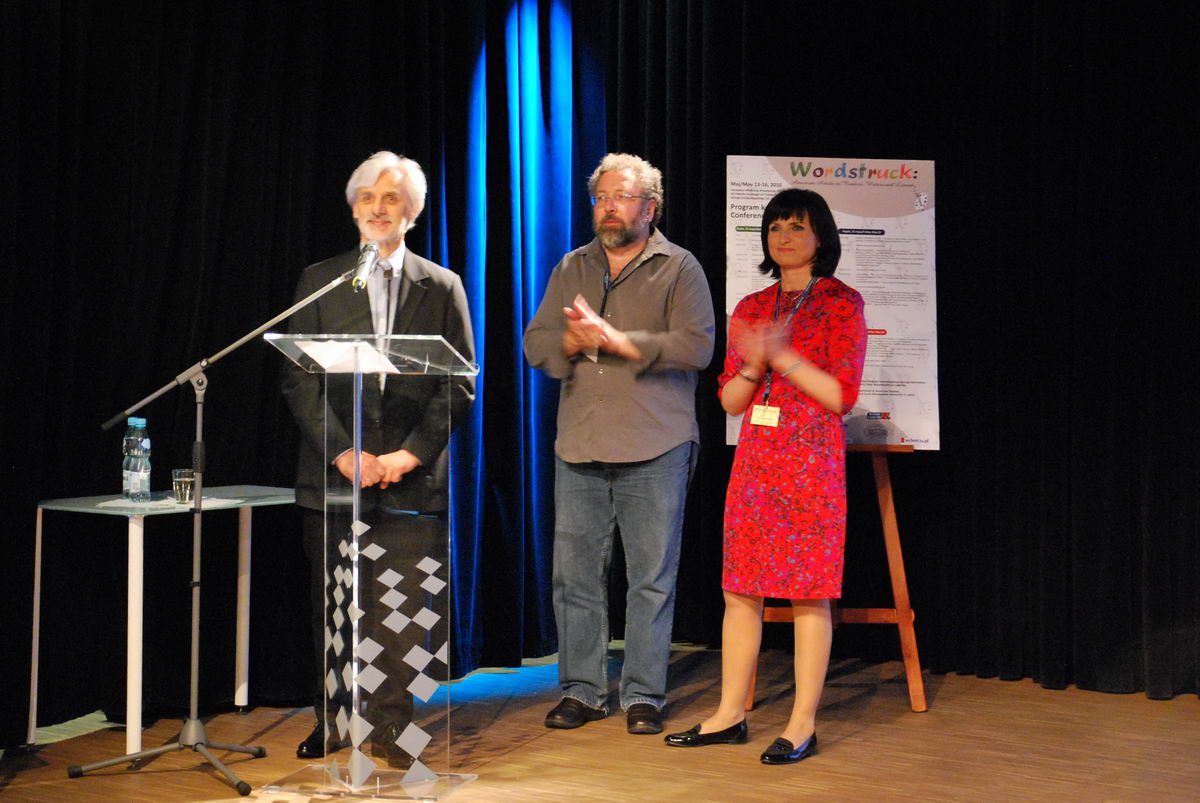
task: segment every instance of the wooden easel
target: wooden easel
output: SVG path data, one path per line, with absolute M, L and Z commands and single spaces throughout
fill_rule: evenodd
M 927 708 L 913 621 L 915 617 L 910 604 L 887 458 L 889 452 L 913 452 L 912 445 L 853 444 L 847 446 L 847 452 L 868 452 L 871 456 L 894 601 L 894 608 L 840 608 L 833 604 L 832 611 L 835 626 L 839 623 L 897 624 L 898 628 L 912 712 L 925 712 Z M 764 607 L 763 622 L 790 623 L 792 619 L 790 606 Z M 745 710 L 752 710 L 757 670 L 756 665 L 745 703 Z

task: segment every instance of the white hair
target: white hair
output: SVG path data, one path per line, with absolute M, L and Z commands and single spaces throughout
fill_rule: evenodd
M 642 194 L 656 203 L 653 222 L 656 226 L 661 218 L 663 205 L 663 188 L 661 171 L 645 160 L 635 155 L 624 153 L 607 153 L 588 180 L 588 194 L 594 196 L 596 185 L 604 173 L 613 171 L 630 170 L 633 174 Z
M 417 218 L 423 210 L 427 191 L 427 183 L 425 175 L 417 162 L 389 151 L 381 151 L 375 153 L 357 167 L 350 177 L 346 187 L 346 196 L 348 204 L 354 207 L 360 189 L 373 186 L 384 172 L 391 171 L 395 176 L 398 188 L 406 195 L 408 220 L 404 231 L 414 228 Z

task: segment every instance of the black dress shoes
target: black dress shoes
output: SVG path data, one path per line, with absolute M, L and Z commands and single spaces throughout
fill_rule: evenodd
M 650 703 L 637 703 L 630 706 L 627 710 L 627 731 L 631 734 L 657 734 L 663 730 L 663 725 L 661 711 Z
M 668 745 L 682 747 L 694 747 L 718 744 L 744 744 L 748 738 L 748 726 L 744 719 L 737 724 L 719 731 L 701 734 L 699 724 L 687 731 L 668 735 L 663 739 Z
M 385 758 L 390 768 L 407 770 L 412 766 L 414 759 L 408 752 L 402 749 L 396 742 L 408 726 L 395 723 L 391 723 L 372 734 L 370 751 L 372 756 L 376 758 Z
M 326 748 L 323 723 L 318 722 L 308 737 L 298 745 L 296 753 L 298 758 L 305 759 L 322 758 L 326 753 Z M 335 743 L 332 749 L 335 751 L 349 746 L 350 742 L 346 740 L 342 740 Z
M 324 726 L 322 722 L 318 722 L 310 734 L 297 747 L 296 754 L 298 758 L 305 759 L 322 758 L 325 754 Z
M 415 759 L 406 752 L 393 745 L 386 745 L 378 743 L 372 743 L 371 748 L 371 755 L 376 758 L 380 758 L 385 759 L 388 766 L 394 769 L 410 769 Z
M 817 753 L 817 738 L 815 733 L 797 748 L 789 740 L 782 738 L 777 738 L 772 745 L 767 748 L 760 757 L 760 761 L 764 764 L 774 765 L 796 763 Z
M 573 698 L 568 697 L 562 699 L 546 716 L 544 724 L 547 728 L 571 729 L 580 727 L 588 722 L 603 719 L 608 713 L 602 709 L 592 708 Z

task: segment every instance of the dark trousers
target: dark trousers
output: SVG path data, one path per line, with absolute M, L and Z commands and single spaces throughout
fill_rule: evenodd
M 448 679 L 448 668 L 441 658 L 424 659 L 424 654 L 447 653 L 448 588 L 440 587 L 448 577 L 448 525 L 444 515 L 392 514 L 373 510 L 361 516 L 370 529 L 359 536 L 358 603 L 357 635 L 360 646 L 359 673 L 369 664 L 383 679 L 370 691 L 362 687 L 374 681 L 361 673 L 358 712 L 375 727 L 370 738 L 378 743 L 386 732 L 401 728 L 412 720 L 413 693 L 409 691 L 421 674 L 436 681 Z M 309 561 L 314 649 L 320 678 L 313 705 L 317 720 L 321 722 L 327 709 L 332 719 L 340 707 L 349 715 L 352 702 L 343 671 L 350 660 L 354 631 L 350 600 L 351 584 L 344 580 L 352 564 L 338 546 L 349 542 L 350 515 L 334 519 L 326 544 L 324 513 L 307 509 L 303 511 L 303 545 Z M 326 645 L 326 626 L 331 634 L 341 634 L 341 649 Z M 368 662 L 361 659 L 369 651 L 368 639 L 382 648 Z M 340 628 L 326 618 L 340 607 L 344 615 Z M 341 603 L 333 594 L 341 583 Z M 373 548 L 381 548 L 384 553 L 372 558 Z

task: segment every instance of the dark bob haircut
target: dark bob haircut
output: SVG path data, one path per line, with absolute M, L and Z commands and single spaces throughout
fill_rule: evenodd
M 770 256 L 768 245 L 768 229 L 773 222 L 794 218 L 802 219 L 807 212 L 810 227 L 819 242 L 814 256 L 812 274 L 816 277 L 825 277 L 833 275 L 840 260 L 841 248 L 838 230 L 829 206 L 820 194 L 810 190 L 788 189 L 780 192 L 773 197 L 764 209 L 760 234 L 764 259 L 758 267 L 761 272 L 778 279 L 781 274 L 779 266 Z

